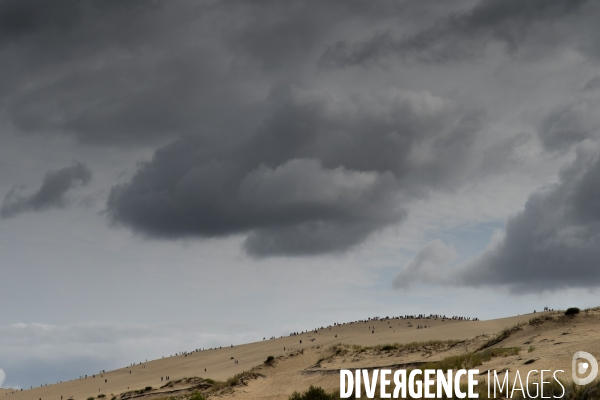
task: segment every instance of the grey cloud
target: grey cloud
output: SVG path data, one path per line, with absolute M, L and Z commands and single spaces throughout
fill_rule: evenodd
M 539 136 L 545 148 L 552 151 L 565 151 L 586 139 L 592 139 L 600 137 L 600 97 L 596 95 L 581 98 L 566 104 L 550 112 L 548 116 L 544 118 L 539 129 Z
M 130 145 L 163 143 L 180 135 L 194 133 L 200 125 L 208 132 L 214 132 L 231 121 L 222 111 L 236 112 L 239 119 L 255 110 L 243 111 L 236 107 L 245 100 L 236 86 L 244 77 L 243 72 L 230 71 L 230 53 L 220 42 L 219 35 L 211 34 L 210 22 L 204 19 L 204 3 L 137 1 L 65 1 L 57 4 L 33 0 L 17 1 L 0 1 L 0 21 L 12 21 L 0 29 L 0 56 L 7 61 L 0 66 L 0 102 L 3 121 L 19 132 L 33 134 L 54 134 L 71 135 L 81 143 L 108 145 Z
M 148 236 L 174 238 L 195 236 L 211 237 L 246 233 L 245 250 L 256 256 L 313 254 L 344 250 L 365 240 L 370 234 L 402 219 L 405 213 L 403 204 L 434 189 L 446 188 L 460 176 L 477 131 L 482 125 L 482 115 L 464 110 L 452 102 L 426 93 L 407 92 L 394 89 L 338 100 L 326 92 L 288 87 L 276 89 L 270 98 L 275 109 L 258 130 L 242 141 L 226 143 L 205 141 L 197 137 L 182 138 L 158 150 L 151 161 L 142 165 L 130 181 L 112 189 L 107 205 L 107 214 L 113 223 L 124 224 Z
M 273 0 L 250 2 L 243 0 L 218 3 L 219 27 L 223 28 L 225 42 L 237 57 L 246 55 L 257 61 L 266 70 L 273 74 L 295 71 L 298 65 L 312 64 L 318 57 L 324 46 L 331 38 L 341 34 L 349 34 L 358 26 L 418 25 L 462 5 L 464 0 L 452 0 L 438 3 L 385 0 L 374 2 L 334 0 L 325 2 L 316 0 L 306 0 L 298 2 L 284 2 Z
M 451 183 L 464 166 L 460 160 L 468 153 L 477 133 L 483 127 L 484 115 L 480 110 L 465 110 L 452 101 L 435 96 L 426 91 L 420 92 L 404 91 L 394 87 L 368 94 L 354 95 L 345 100 L 337 100 L 327 92 L 287 87 L 274 93 L 271 100 L 278 104 L 276 111 L 266 119 L 263 126 L 257 133 L 253 147 L 257 153 L 254 163 L 265 162 L 276 165 L 290 158 L 299 157 L 318 157 L 328 169 L 343 166 L 354 170 L 365 171 L 391 172 L 399 179 L 411 181 L 411 187 L 418 187 L 422 181 L 427 188 Z
M 537 292 L 576 287 L 592 287 L 600 285 L 600 269 L 597 262 L 600 256 L 600 237 L 598 233 L 600 228 L 600 153 L 597 146 L 589 144 L 579 146 L 577 159 L 561 172 L 559 183 L 536 192 L 529 197 L 524 209 L 509 219 L 506 226 L 505 237 L 466 266 L 455 276 L 461 284 L 472 286 L 505 286 L 516 292 Z
M 344 250 L 363 241 L 370 233 L 403 218 L 404 213 L 395 203 L 398 199 L 394 196 L 395 178 L 389 173 L 363 172 L 349 171 L 342 167 L 326 170 L 317 160 L 295 159 L 274 169 L 270 169 L 262 166 L 248 174 L 240 184 L 240 196 L 251 212 L 273 218 L 272 226 L 254 229 L 245 242 L 245 248 L 251 254 L 258 256 L 277 255 L 296 255 Z
M 28 196 L 20 196 L 17 189 L 12 189 L 6 196 L 0 208 L 0 217 L 5 218 L 13 217 L 21 213 L 29 211 L 41 211 L 53 208 L 63 208 L 66 204 L 66 193 L 73 188 L 79 186 L 84 186 L 90 182 L 92 175 L 88 167 L 79 162 L 75 162 L 70 166 L 54 171 L 50 171 L 46 173 L 43 179 L 42 185 L 38 191 Z
M 481 159 L 482 164 L 478 171 L 482 174 L 487 174 L 488 176 L 495 175 L 502 171 L 509 171 L 516 165 L 521 164 L 530 157 L 526 150 L 529 145 L 533 142 L 533 135 L 526 133 L 519 133 L 515 135 L 499 139 L 493 142 L 481 151 L 482 156 Z
M 566 1 L 560 0 L 523 2 L 518 0 L 491 0 L 480 1 L 473 7 L 467 10 L 451 13 L 426 28 L 413 33 L 405 33 L 400 36 L 390 29 L 374 33 L 368 38 L 358 41 L 340 40 L 326 49 L 321 58 L 321 66 L 338 68 L 355 65 L 366 65 L 380 62 L 391 56 L 397 56 L 403 59 L 437 63 L 455 60 L 475 59 L 481 56 L 489 44 L 493 42 L 503 43 L 509 52 L 515 52 L 526 39 L 538 22 L 543 22 L 547 32 L 552 33 L 549 27 L 554 22 L 563 20 L 576 13 L 586 4 L 587 0 Z
M 298 83 L 314 78 L 317 58 L 330 38 L 348 33 L 356 27 L 398 24 L 407 19 L 411 25 L 430 20 L 442 12 L 446 12 L 461 1 L 448 1 L 441 5 L 386 0 L 378 2 L 344 1 L 323 2 L 310 0 L 297 2 L 261 1 L 172 2 L 154 1 L 92 1 L 70 0 L 56 4 L 38 0 L 2 0 L 0 5 L 0 56 L 4 61 L 0 68 L 0 120 L 20 133 L 69 135 L 83 144 L 116 146 L 161 145 L 182 135 L 223 136 L 257 124 L 270 111 L 261 108 L 263 96 L 278 82 Z
M 600 89 L 600 75 L 596 75 L 586 82 L 584 86 L 582 87 L 582 91 L 594 91 Z
M 21 37 L 37 33 L 41 31 L 58 30 L 69 30 L 81 16 L 81 2 L 77 1 L 66 1 L 56 4 L 38 0 L 33 1 L 3 0 L 0 4 L 0 44 L 6 44 Z
M 458 255 L 453 246 L 444 244 L 441 240 L 434 240 L 428 244 L 416 254 L 398 274 L 393 280 L 392 285 L 397 289 L 406 288 L 417 282 L 429 284 L 439 284 L 448 282 L 445 275 L 441 273 L 441 268 L 454 260 Z

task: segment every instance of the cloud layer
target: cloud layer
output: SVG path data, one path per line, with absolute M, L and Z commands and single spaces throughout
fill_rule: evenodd
M 154 154 L 118 185 L 114 179 L 102 189 L 110 190 L 104 214 L 112 226 L 124 226 L 145 237 L 162 239 L 244 237 L 243 248 L 252 257 L 311 255 L 342 252 L 366 242 L 373 235 L 404 223 L 414 203 L 501 175 L 519 174 L 529 158 L 555 157 L 562 164 L 577 145 L 600 140 L 598 76 L 580 65 L 597 62 L 599 37 L 595 28 L 600 7 L 593 1 L 456 0 L 445 2 L 351 1 L 255 2 L 241 1 L 220 2 L 70 1 L 50 6 L 45 1 L 0 1 L 0 55 L 7 61 L 0 72 L 1 124 L 17 135 L 33 137 L 58 135 L 72 139 L 77 149 L 152 149 Z M 23 196 L 16 188 L 5 196 L 0 216 L 7 219 L 23 212 L 65 207 L 70 189 L 89 183 L 92 174 L 84 164 L 79 163 L 47 174 L 39 191 Z M 420 252 L 396 283 L 413 281 L 445 249 L 437 242 Z M 540 90 L 556 80 L 563 84 L 537 96 L 533 107 L 527 89 Z M 576 79 L 560 76 L 565 65 L 582 68 Z

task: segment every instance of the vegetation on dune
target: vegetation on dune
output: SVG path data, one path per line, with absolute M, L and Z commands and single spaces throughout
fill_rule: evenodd
M 143 394 L 151 391 L 154 389 L 150 386 L 146 386 L 144 389 L 136 390 L 129 391 L 121 393 L 119 397 L 120 397 L 121 400 L 125 400 L 135 396 Z
M 480 351 L 451 356 L 445 358 L 441 360 L 424 364 L 418 368 L 422 370 L 426 369 L 445 370 L 470 369 L 474 368 L 496 357 L 516 356 L 522 351 L 522 347 L 511 347 L 509 348 L 490 348 Z M 350 346 L 339 343 L 331 349 L 334 355 L 338 355 L 341 348 L 348 352 L 349 347 L 355 352 L 360 353 L 367 350 L 385 352 L 406 350 L 415 351 L 434 348 L 438 350 L 443 350 L 456 344 L 458 341 L 433 341 L 429 342 L 421 342 L 411 343 L 403 345 L 399 344 L 387 344 L 369 347 L 363 347 L 356 345 Z M 339 392 L 327 393 L 320 388 L 311 386 L 306 392 L 302 393 L 295 392 L 289 399 L 292 400 L 318 400 L 339 399 Z M 481 384 L 480 391 L 480 398 L 487 399 L 487 387 Z M 379 389 L 376 389 L 376 399 L 379 399 Z M 466 384 L 461 386 L 463 392 L 466 392 Z M 393 391 L 393 385 L 388 388 L 388 393 Z
M 213 381 L 213 386 L 210 392 L 215 392 L 225 388 L 229 388 L 248 384 L 248 382 L 259 377 L 266 377 L 260 373 L 249 371 L 245 371 L 227 379 L 226 381 Z
M 568 316 L 572 316 L 578 314 L 580 311 L 580 309 L 576 307 L 570 307 L 572 308 L 568 308 L 565 312 L 565 315 Z
M 528 324 L 531 326 L 536 326 L 540 325 L 546 321 L 556 321 L 556 319 L 553 315 L 544 314 L 539 316 L 535 317 L 529 319 Z
M 478 350 L 482 350 L 488 348 L 501 342 L 507 338 L 514 333 L 523 329 L 523 324 L 519 324 L 512 326 L 514 327 L 507 328 L 503 330 L 494 337 L 482 345 Z
M 360 352 L 372 350 L 383 352 L 397 351 L 400 352 L 406 351 L 411 352 L 423 350 L 441 350 L 453 346 L 460 342 L 457 340 L 449 340 L 445 341 L 439 340 L 430 340 L 432 341 L 412 342 L 404 344 L 397 343 L 391 344 L 386 344 L 371 346 L 365 346 L 355 345 L 349 346 L 339 343 L 333 347 L 337 352 L 341 351 L 337 348 L 343 347 L 347 347 Z
M 266 360 L 264 362 L 265 365 L 269 365 L 269 366 L 273 365 L 274 361 L 275 361 L 275 357 L 273 356 L 268 356 Z
M 173 388 L 178 385 L 185 385 L 183 384 L 199 386 L 206 385 L 210 386 L 215 383 L 212 379 L 205 379 L 198 377 L 185 377 L 180 379 L 172 381 L 168 381 L 168 382 L 159 388 Z
M 331 400 L 340 399 L 339 394 L 333 393 L 328 393 L 320 387 L 316 387 L 311 385 L 309 389 L 302 393 L 294 392 L 289 398 L 289 400 Z
M 201 400 L 208 396 L 222 393 L 224 391 L 229 391 L 238 386 L 247 385 L 249 381 L 265 376 L 259 373 L 251 371 L 246 371 L 235 375 L 224 381 L 216 381 L 212 379 L 197 377 L 190 377 L 182 378 L 178 380 L 169 382 L 160 388 L 173 388 L 177 385 L 192 385 L 180 390 L 193 390 L 191 397 L 187 398 L 189 400 Z M 131 397 L 131 393 L 137 393 L 140 391 L 134 391 L 121 394 L 121 400 L 126 400 Z M 176 397 L 166 397 L 155 400 L 182 400 L 181 394 Z M 204 397 L 198 398 L 196 394 Z
M 516 355 L 522 350 L 521 347 L 512 347 L 510 348 L 499 348 L 487 349 L 481 352 L 469 353 L 448 357 L 436 362 L 427 363 L 420 367 L 420 369 L 439 369 L 443 370 L 460 369 L 471 369 L 481 365 L 485 362 L 489 361 L 494 357 Z
M 195 390 L 190 397 L 189 400 L 206 400 L 206 399 L 201 393 L 196 390 Z

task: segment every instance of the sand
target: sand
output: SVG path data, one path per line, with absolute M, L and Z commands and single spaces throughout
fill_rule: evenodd
M 539 313 L 485 321 L 421 320 L 406 320 L 398 319 L 350 323 L 294 336 L 199 352 L 156 360 L 90 377 L 7 394 L 0 392 L 8 400 L 54 400 L 67 399 L 82 400 L 103 393 L 108 399 L 123 392 L 150 386 L 156 389 L 165 384 L 161 377 L 170 376 L 172 382 L 185 377 L 200 377 L 223 381 L 236 374 L 253 369 L 263 376 L 236 388 L 221 398 L 264 399 L 286 399 L 295 390 L 304 390 L 313 384 L 329 389 L 339 387 L 339 368 L 380 367 L 441 359 L 446 356 L 475 350 L 501 330 L 519 324 L 525 324 L 523 328 L 498 345 L 502 347 L 523 346 L 520 355 L 492 359 L 488 364 L 478 367 L 483 371 L 490 369 L 519 369 L 522 373 L 534 369 L 564 369 L 570 377 L 571 356 L 580 349 L 600 356 L 600 311 L 594 311 L 559 322 L 550 322 L 533 325 L 528 324 L 531 318 L 543 315 Z M 397 343 L 421 342 L 431 340 L 458 340 L 462 342 L 443 352 L 405 354 L 378 352 L 377 351 L 331 357 L 331 348 L 337 344 L 369 346 Z M 148 398 L 166 397 L 168 389 L 150 392 Z M 269 355 L 278 359 L 273 367 L 262 365 Z M 416 329 L 417 325 L 428 325 L 427 329 Z M 329 358 L 326 362 L 316 365 L 322 358 Z M 527 348 L 535 345 L 535 350 L 529 353 Z M 524 363 L 532 358 L 536 361 L 526 365 Z

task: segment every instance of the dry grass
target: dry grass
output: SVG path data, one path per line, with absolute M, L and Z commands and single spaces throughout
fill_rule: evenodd
M 363 347 L 363 346 L 356 345 L 350 346 L 353 350 L 361 352 L 372 350 L 383 352 L 396 351 L 401 352 L 406 351 L 411 352 L 423 350 L 436 350 L 434 351 L 445 349 L 453 346 L 460 341 L 454 340 L 449 340 L 445 341 L 439 340 L 431 340 L 433 341 L 414 342 L 403 344 L 397 343 Z
M 513 347 L 509 348 L 495 348 L 473 353 L 467 353 L 459 355 L 447 357 L 442 360 L 435 362 L 427 363 L 420 367 L 420 369 L 439 369 L 443 370 L 466 369 L 472 369 L 490 360 L 494 357 L 498 357 L 500 356 L 504 357 L 512 355 L 518 355 L 522 348 L 520 347 Z
M 510 328 L 507 328 L 503 330 L 494 337 L 482 345 L 478 350 L 482 350 L 488 348 L 497 344 L 508 338 L 512 334 L 523 329 L 523 324 L 517 324 Z

